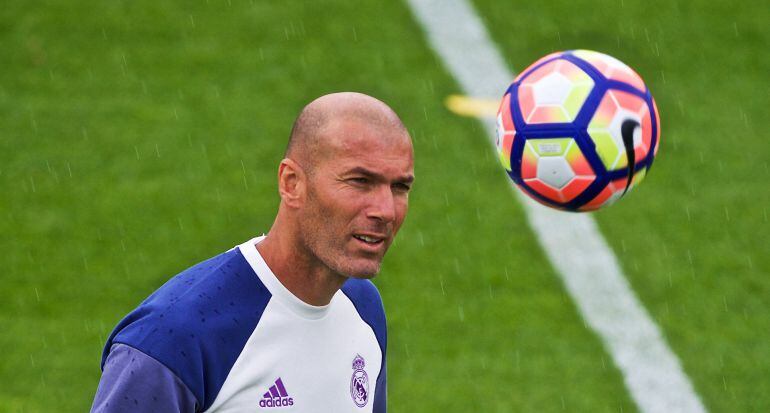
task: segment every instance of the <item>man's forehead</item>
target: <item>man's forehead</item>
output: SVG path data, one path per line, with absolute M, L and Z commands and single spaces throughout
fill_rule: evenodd
M 330 121 L 322 133 L 318 143 L 322 150 L 333 157 L 352 155 L 374 151 L 411 157 L 412 149 L 411 139 L 405 131 L 383 125 L 376 125 L 356 119 L 336 119 Z
M 325 137 L 326 142 L 319 164 L 330 168 L 335 175 L 368 171 L 374 174 L 385 176 L 395 179 L 399 179 L 413 173 L 413 151 L 410 138 L 398 130 L 390 130 L 358 124 L 341 124 L 336 128 L 328 130 L 329 136 Z

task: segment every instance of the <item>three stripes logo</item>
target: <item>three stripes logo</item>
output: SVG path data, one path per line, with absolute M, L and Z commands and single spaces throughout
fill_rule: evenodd
M 264 408 L 283 407 L 292 406 L 294 403 L 293 397 L 289 397 L 281 378 L 279 377 L 271 387 L 270 385 L 269 391 L 265 393 L 259 403 L 259 406 Z

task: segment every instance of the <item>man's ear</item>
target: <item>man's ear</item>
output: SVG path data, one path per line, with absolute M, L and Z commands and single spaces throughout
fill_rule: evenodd
M 278 171 L 278 189 L 282 200 L 287 206 L 295 208 L 299 207 L 304 200 L 307 182 L 307 176 L 300 166 L 296 162 L 288 158 L 284 158 L 280 163 Z

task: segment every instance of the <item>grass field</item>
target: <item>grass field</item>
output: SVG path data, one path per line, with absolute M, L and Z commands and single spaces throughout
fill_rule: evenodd
M 441 102 L 459 88 L 427 44 L 406 5 L 400 2 L 277 2 L 214 0 L 203 2 L 11 2 L 0 13 L 0 226 L 0 285 L 6 297 L 0 304 L 0 412 L 86 411 L 99 381 L 99 357 L 104 340 L 118 320 L 172 275 L 270 228 L 278 202 L 274 177 L 292 122 L 300 108 L 312 98 L 331 91 L 354 90 L 372 94 L 391 104 L 409 127 L 415 143 L 417 179 L 406 222 L 376 282 L 383 295 L 389 320 L 389 407 L 394 412 L 536 411 L 629 412 L 637 410 L 600 339 L 587 327 L 534 238 L 478 121 L 449 113 Z M 770 411 L 770 243 L 770 146 L 760 124 L 767 118 L 770 29 L 768 9 L 708 2 L 554 2 L 547 8 L 532 2 L 513 4 L 476 0 L 475 6 L 514 72 L 550 51 L 584 47 L 604 51 L 629 63 L 644 77 L 658 101 L 663 125 L 662 147 L 650 175 L 627 199 L 594 215 L 637 294 L 662 331 L 708 410 L 716 412 Z

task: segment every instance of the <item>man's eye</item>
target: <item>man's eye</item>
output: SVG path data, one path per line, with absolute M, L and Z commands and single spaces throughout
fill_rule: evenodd
M 362 177 L 357 177 L 353 178 L 350 178 L 349 181 L 355 184 L 362 185 L 364 185 L 368 183 L 370 181 L 366 178 Z
M 411 188 L 409 185 L 401 183 L 398 183 L 393 186 L 397 191 L 404 192 L 409 192 Z

